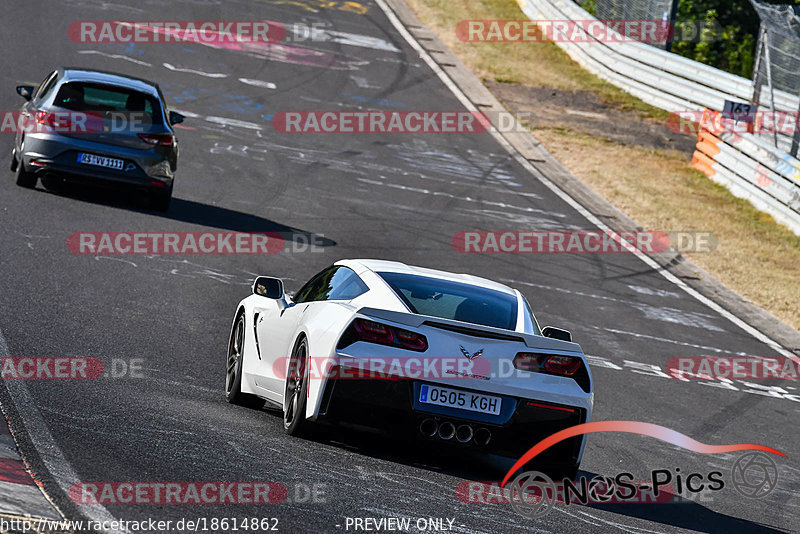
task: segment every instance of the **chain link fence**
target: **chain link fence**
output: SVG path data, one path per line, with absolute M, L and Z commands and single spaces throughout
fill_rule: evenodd
M 723 28 L 716 22 L 715 17 L 726 14 L 715 9 L 706 13 L 710 20 L 696 21 L 674 21 L 680 0 L 578 0 L 600 20 L 660 20 L 665 26 L 675 24 L 676 52 L 696 60 L 736 73 L 749 77 L 752 65 L 753 95 L 750 103 L 757 106 L 758 112 L 749 122 L 748 130 L 775 147 L 796 157 L 800 149 L 800 40 L 800 5 L 770 3 L 766 0 L 748 0 L 760 20 L 754 61 L 752 53 L 755 28 L 751 25 L 737 33 L 737 28 L 729 24 Z M 697 44 L 687 55 L 685 42 L 690 35 Z M 647 43 L 670 51 L 672 41 L 662 42 Z M 710 42 L 728 39 L 715 51 Z M 713 80 L 708 80 L 709 85 L 713 86 Z M 739 19 L 743 16 L 740 7 Z M 687 27 L 694 23 L 696 28 Z
M 791 5 L 772 5 L 753 0 L 749 0 L 760 18 L 761 23 L 756 53 L 756 60 L 753 79 L 754 90 L 752 102 L 760 108 L 755 129 L 755 133 L 778 148 L 787 151 L 793 156 L 797 155 L 800 142 L 800 133 L 797 119 L 800 114 L 800 7 Z
M 674 17 L 675 0 L 593 0 L 590 4 L 594 9 L 594 16 L 601 20 L 635 20 L 660 21 L 665 29 L 669 27 Z M 669 49 L 670 42 L 666 40 L 662 42 L 647 42 L 652 46 Z M 636 37 L 626 33 L 627 37 Z M 662 35 L 667 35 L 666 30 Z

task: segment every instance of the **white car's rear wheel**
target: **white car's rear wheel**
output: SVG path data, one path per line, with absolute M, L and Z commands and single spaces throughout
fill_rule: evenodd
M 245 329 L 245 319 L 242 313 L 238 318 L 233 329 L 229 346 L 227 358 L 226 384 L 225 393 L 227 402 L 234 404 L 252 407 L 254 407 L 264 402 L 252 395 L 246 394 L 241 392 L 241 386 L 243 362 L 244 339 Z
M 289 435 L 298 436 L 307 434 L 310 426 L 305 416 L 306 402 L 308 391 L 308 379 L 306 371 L 306 361 L 308 353 L 306 339 L 302 338 L 298 343 L 293 352 L 289 365 L 285 389 L 284 428 Z

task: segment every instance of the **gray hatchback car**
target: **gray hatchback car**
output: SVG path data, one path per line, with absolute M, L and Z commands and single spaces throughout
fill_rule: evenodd
M 106 72 L 74 68 L 59 68 L 47 76 L 38 89 L 31 86 L 18 86 L 17 93 L 27 100 L 20 112 L 20 124 L 25 125 L 17 130 L 10 169 L 15 172 L 18 186 L 34 188 L 39 177 L 54 175 L 72 182 L 88 184 L 126 186 L 145 190 L 150 194 L 152 208 L 167 211 L 171 199 L 178 154 L 178 143 L 172 126 L 184 121 L 183 115 L 167 110 L 163 96 L 157 84 L 146 80 Z

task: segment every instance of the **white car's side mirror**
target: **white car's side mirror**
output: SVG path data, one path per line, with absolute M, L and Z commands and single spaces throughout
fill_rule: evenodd
M 253 294 L 272 299 L 279 300 L 284 299 L 284 288 L 282 280 L 278 278 L 264 276 L 260 276 L 255 279 L 252 288 Z

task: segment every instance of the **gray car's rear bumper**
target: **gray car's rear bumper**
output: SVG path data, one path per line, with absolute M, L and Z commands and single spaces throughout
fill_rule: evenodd
M 174 178 L 174 168 L 170 161 L 175 159 L 168 154 L 174 149 L 167 147 L 155 147 L 144 150 L 103 144 L 78 138 L 49 133 L 26 134 L 23 143 L 21 156 L 27 170 L 41 176 L 48 173 L 53 173 L 66 178 L 88 183 L 99 182 L 109 182 L 149 188 L 162 188 L 171 186 Z M 120 159 L 125 162 L 122 170 L 111 169 L 79 163 L 78 156 L 81 152 Z

